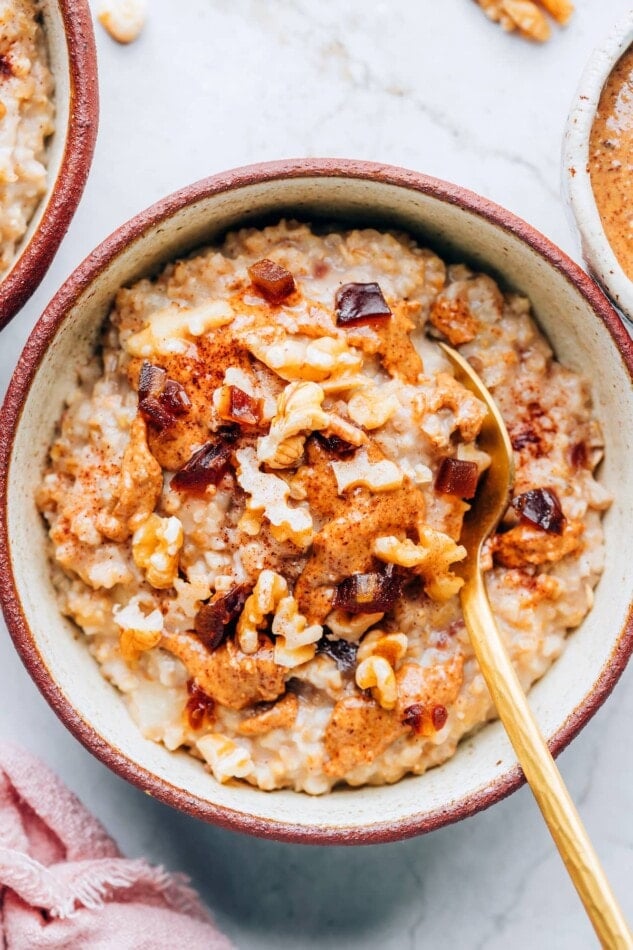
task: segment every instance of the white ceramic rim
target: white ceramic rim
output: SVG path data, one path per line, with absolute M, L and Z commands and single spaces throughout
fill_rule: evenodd
M 568 118 L 563 141 L 562 164 L 562 185 L 580 235 L 582 254 L 590 270 L 626 318 L 633 323 L 633 281 L 627 276 L 617 259 L 606 236 L 596 204 L 589 173 L 589 142 L 592 125 L 603 87 L 615 64 L 633 42 L 633 8 L 613 28 L 608 35 L 593 51 L 581 77 Z

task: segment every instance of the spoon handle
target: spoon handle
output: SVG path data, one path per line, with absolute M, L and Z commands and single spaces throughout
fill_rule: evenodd
M 603 947 L 608 949 L 633 948 L 633 939 L 623 915 L 573 802 L 536 722 L 502 640 L 491 610 L 481 572 L 474 572 L 462 589 L 462 606 L 465 621 L 476 656 L 501 720 L 512 744 L 524 773 L 570 876 Z

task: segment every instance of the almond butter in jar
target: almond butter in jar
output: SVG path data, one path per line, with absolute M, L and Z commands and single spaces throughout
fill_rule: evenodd
M 622 268 L 629 278 L 633 280 L 633 45 L 624 54 L 613 69 L 602 91 L 591 132 L 589 148 L 589 168 L 592 187 L 596 203 L 607 239 Z

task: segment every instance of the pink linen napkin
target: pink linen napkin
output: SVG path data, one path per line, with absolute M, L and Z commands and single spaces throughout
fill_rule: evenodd
M 141 860 L 124 859 L 104 828 L 50 770 L 21 748 L 0 741 L 0 946 L 10 950 L 174 950 L 231 950 L 231 943 L 214 927 L 212 919 L 184 877 L 168 873 Z

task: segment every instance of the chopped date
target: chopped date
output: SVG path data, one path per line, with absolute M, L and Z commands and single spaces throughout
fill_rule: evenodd
M 161 399 L 153 396 L 148 396 L 139 402 L 139 409 L 145 421 L 160 430 L 168 428 L 173 425 L 176 420 L 175 415 L 166 407 Z
M 183 386 L 175 380 L 168 378 L 165 383 L 165 387 L 161 398 L 168 410 L 175 415 L 184 415 L 191 407 L 191 402 Z
M 217 596 L 199 609 L 194 620 L 194 629 L 197 635 L 210 652 L 217 649 L 229 633 L 233 622 L 239 617 L 249 594 L 249 586 L 244 585 L 237 585 L 225 594 Z
M 404 709 L 401 722 L 405 725 L 413 729 L 416 733 L 421 731 L 423 727 L 425 718 L 428 724 L 428 715 L 427 708 L 421 703 L 414 703 Z M 439 732 L 444 726 L 448 718 L 448 712 L 445 706 L 441 705 L 434 705 L 430 712 L 430 720 L 434 730 Z
M 454 637 L 464 632 L 466 628 L 465 627 L 465 623 L 462 618 L 452 621 L 449 625 L 447 629 L 447 633 L 449 637 Z
M 576 468 L 586 468 L 588 463 L 587 445 L 583 442 L 575 443 L 571 450 L 571 459 L 572 465 Z
M 268 259 L 262 259 L 247 269 L 253 284 L 262 294 L 266 299 L 275 304 L 279 304 L 295 291 L 295 283 L 293 275 L 284 267 Z
M 547 532 L 560 535 L 563 531 L 566 520 L 558 498 L 554 491 L 546 488 L 530 490 L 512 499 L 512 505 L 519 514 L 522 520 L 529 522 Z
M 515 428 L 510 434 L 512 447 L 516 451 L 520 451 L 529 445 L 539 445 L 541 441 L 539 436 L 529 424 Z
M 313 277 L 317 279 L 321 279 L 327 275 L 330 269 L 330 266 L 327 260 L 322 259 L 315 261 L 312 270 Z
M 338 289 L 335 296 L 335 309 L 338 326 L 344 326 L 376 321 L 383 321 L 392 316 L 392 312 L 385 299 L 378 283 L 345 283 Z
M 195 730 L 200 729 L 206 719 L 212 719 L 214 708 L 214 700 L 202 690 L 193 679 L 187 680 L 187 691 L 189 695 L 188 701 L 185 707 L 185 711 L 190 727 Z
M 436 491 L 445 494 L 453 495 L 463 499 L 472 499 L 476 491 L 479 474 L 478 465 L 474 462 L 447 457 L 441 462 L 435 484 Z
M 229 467 L 231 459 L 232 445 L 236 438 L 239 430 L 228 429 L 218 431 L 213 439 L 208 442 L 193 454 L 186 464 L 176 473 L 171 482 L 171 488 L 180 492 L 203 492 L 209 485 L 217 485 Z
M 352 614 L 363 613 L 385 612 L 391 609 L 401 595 L 403 583 L 403 577 L 395 572 L 394 565 L 387 565 L 386 569 L 381 572 L 357 573 L 343 580 L 336 589 L 333 607 L 342 609 Z
M 138 384 L 139 410 L 148 423 L 161 430 L 173 425 L 177 418 L 187 413 L 191 407 L 191 402 L 183 386 L 176 381 L 169 378 L 164 370 L 148 361 L 144 361 L 141 367 Z
M 416 703 L 405 708 L 402 717 L 402 723 L 417 732 L 421 725 L 423 720 L 425 709 L 424 704 Z
M 263 406 L 263 400 L 251 396 L 236 386 L 230 385 L 226 389 L 226 396 L 220 408 L 220 414 L 224 418 L 244 426 L 258 426 L 262 420 Z
M 335 435 L 326 436 L 319 432 L 315 432 L 314 437 L 321 446 L 328 452 L 337 456 L 342 457 L 348 456 L 356 451 L 358 447 Z
M 419 575 L 411 574 L 409 575 L 402 575 L 402 596 L 409 601 L 418 601 L 423 594 L 424 583 L 422 578 Z
M 445 706 L 441 705 L 437 705 L 433 707 L 431 715 L 431 720 L 436 731 L 440 731 L 444 726 L 448 718 L 448 712 Z
M 341 639 L 335 640 L 323 635 L 317 645 L 317 652 L 325 654 L 331 657 L 336 663 L 339 670 L 343 673 L 347 673 L 351 672 L 355 669 L 357 656 L 358 644 Z
M 163 392 L 167 376 L 165 370 L 145 360 L 141 366 L 138 383 L 138 394 L 140 401 L 152 395 L 157 396 Z
M 229 424 L 228 425 L 222 426 L 218 428 L 216 435 L 221 438 L 227 443 L 232 444 L 236 442 L 240 435 L 240 429 L 238 424 Z

